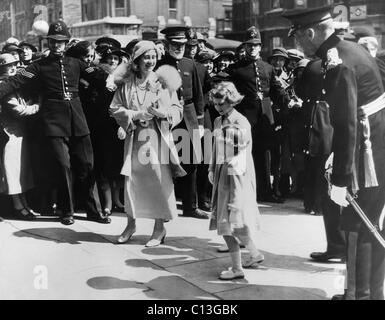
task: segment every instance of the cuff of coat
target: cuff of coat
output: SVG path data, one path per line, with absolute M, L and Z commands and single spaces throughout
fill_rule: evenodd
M 346 187 L 350 185 L 351 181 L 351 175 L 349 174 L 345 175 L 341 174 L 332 174 L 331 177 L 331 183 L 336 186 L 341 187 Z

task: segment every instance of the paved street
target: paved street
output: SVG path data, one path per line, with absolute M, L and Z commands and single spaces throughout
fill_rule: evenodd
M 265 255 L 265 260 L 260 269 L 246 270 L 246 280 L 224 282 L 217 279 L 218 273 L 229 266 L 230 259 L 227 254 L 217 253 L 216 249 L 224 242 L 213 232 L 208 230 L 208 221 L 181 217 L 166 225 L 168 232 L 165 244 L 156 248 L 144 248 L 152 229 L 152 220 L 139 220 L 137 232 L 129 244 L 119 245 L 114 244 L 117 237 L 125 227 L 126 220 L 123 214 L 114 213 L 111 225 L 103 225 L 84 220 L 84 215 L 80 215 L 75 224 L 69 227 L 62 226 L 55 218 L 42 218 L 34 222 L 29 222 L 7 219 L 0 223 L 0 299 L 215 299 L 329 299 L 333 295 L 343 291 L 342 264 L 323 264 L 311 262 L 308 258 L 310 251 L 322 251 L 326 248 L 322 217 L 303 214 L 300 201 L 290 200 L 283 205 L 261 206 L 263 224 L 259 236 L 259 246 Z

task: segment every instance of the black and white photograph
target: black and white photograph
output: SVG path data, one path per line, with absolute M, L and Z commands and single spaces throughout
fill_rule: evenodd
M 247 309 L 258 311 L 248 302 L 260 300 L 324 300 L 384 300 L 385 246 L 385 0 L 0 0 L 0 301 L 27 300 L 115 300 L 136 302 L 130 308 L 139 312 L 139 319 L 201 319 L 215 315 L 224 320 L 246 318 Z

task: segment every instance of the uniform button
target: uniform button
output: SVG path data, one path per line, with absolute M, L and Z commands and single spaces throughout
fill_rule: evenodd
M 66 86 L 65 89 L 68 90 L 70 89 Z
M 306 154 L 309 155 L 311 153 L 308 151 L 306 151 Z
M 325 94 L 326 94 L 326 90 L 324 89 L 322 89 L 322 93 Z

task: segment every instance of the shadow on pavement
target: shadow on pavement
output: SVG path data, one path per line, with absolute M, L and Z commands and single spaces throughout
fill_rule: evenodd
M 14 235 L 18 237 L 26 237 L 35 239 L 40 240 L 50 241 L 58 243 L 79 244 L 83 242 L 105 243 L 109 243 L 109 241 L 98 234 L 90 232 L 78 232 L 70 229 L 58 228 L 33 228 L 29 229 L 25 229 L 15 232 Z
M 144 283 L 140 282 L 120 279 L 112 277 L 97 277 L 89 279 L 86 283 L 92 288 L 98 290 L 134 289 L 142 289 L 141 293 L 144 293 L 148 299 L 185 300 L 202 300 L 213 299 L 214 297 L 187 282 L 179 276 L 171 275 L 169 276 L 160 276 L 150 281 Z M 128 300 L 131 297 L 127 297 Z

